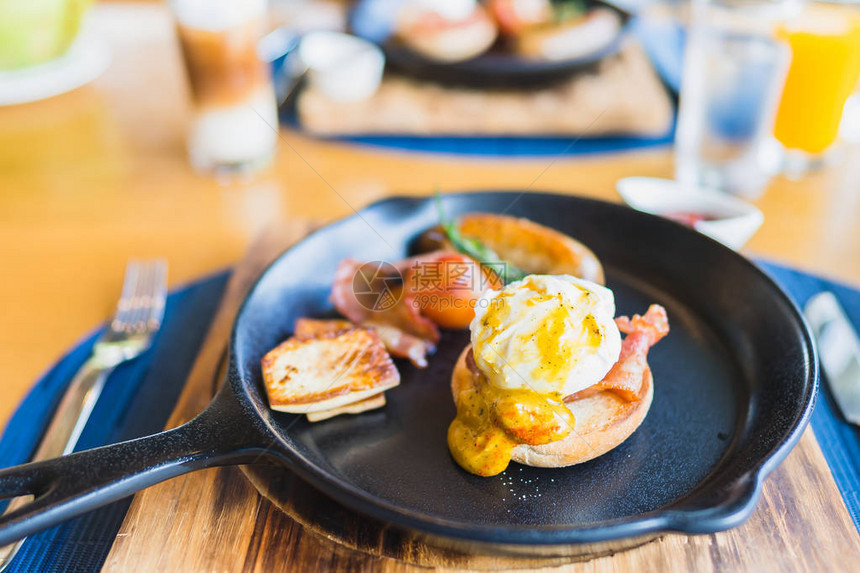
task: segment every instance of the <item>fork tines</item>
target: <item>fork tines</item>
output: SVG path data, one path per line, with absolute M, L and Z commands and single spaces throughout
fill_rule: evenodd
M 167 289 L 167 262 L 163 259 L 141 261 L 137 260 L 130 260 L 127 264 L 121 297 L 118 303 L 116 313 L 111 323 L 111 329 L 117 332 L 133 332 L 154 331 L 158 329 L 163 318 Z

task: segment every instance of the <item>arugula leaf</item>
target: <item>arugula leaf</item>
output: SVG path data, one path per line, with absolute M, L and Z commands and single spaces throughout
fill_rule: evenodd
M 553 11 L 555 23 L 560 24 L 566 21 L 580 17 L 587 12 L 588 8 L 583 0 L 561 0 L 553 2 Z
M 457 251 L 474 259 L 497 274 L 504 284 L 523 279 L 528 273 L 508 262 L 503 260 L 490 248 L 477 238 L 463 236 L 460 232 L 457 223 L 447 218 L 444 212 L 439 189 L 435 189 L 435 200 L 441 226 L 450 242 Z

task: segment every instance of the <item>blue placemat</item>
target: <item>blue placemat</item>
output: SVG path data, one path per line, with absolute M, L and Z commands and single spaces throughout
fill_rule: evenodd
M 229 274 L 224 272 L 171 293 L 167 300 L 163 324 L 150 350 L 137 359 L 119 366 L 110 377 L 76 448 L 80 450 L 157 433 L 163 429 L 181 391 L 222 295 Z M 28 538 L 8 569 L 9 573 L 47 573 L 75 571 L 97 571 L 105 560 L 131 501 L 129 497 Z M 0 440 L 0 468 L 23 463 L 30 457 L 66 386 L 90 354 L 100 330 L 88 336 L 50 369 L 35 385 L 10 420 Z
M 379 135 L 331 137 L 325 140 L 346 142 L 377 147 L 438 154 L 500 157 L 498 156 L 531 157 L 571 156 L 626 151 L 655 146 L 671 144 L 674 138 L 674 123 L 666 134 L 656 137 L 615 136 L 611 137 L 532 137 L 498 136 L 427 137 L 406 135 L 394 136 Z M 289 114 L 282 114 L 282 123 L 300 130 L 294 116 Z
M 513 156 L 518 157 L 571 156 L 623 151 L 670 144 L 674 140 L 675 124 L 674 120 L 667 132 L 658 136 L 646 137 L 627 135 L 592 137 L 568 136 L 557 137 L 551 136 L 530 137 L 522 136 L 436 136 L 390 135 L 336 136 L 325 139 L 370 146 L 428 153 L 479 156 Z M 684 29 L 674 21 L 634 17 L 630 24 L 631 32 L 640 42 L 662 80 L 670 92 L 677 95 L 680 84 L 684 38 Z M 301 127 L 297 120 L 294 106 L 288 104 L 281 109 L 280 118 L 282 123 L 300 131 Z M 282 56 L 273 62 L 273 72 L 278 78 L 287 56 Z
M 822 374 L 821 390 L 811 419 L 811 423 L 817 439 L 853 522 L 860 533 L 860 428 L 845 421 L 841 414 L 830 390 L 826 377 Z M 854 328 L 860 331 L 860 290 L 833 281 L 770 263 L 761 262 L 761 266 L 802 306 L 814 295 L 822 291 L 828 290 L 834 293 L 845 310 Z
M 161 431 L 174 406 L 225 287 L 227 272 L 203 280 L 171 294 L 168 300 L 164 324 L 151 350 L 139 358 L 117 369 L 110 379 L 79 444 L 79 450 Z M 9 569 L 10 573 L 33 572 L 96 571 L 105 559 L 130 503 L 130 497 L 29 538 Z M 89 354 L 97 333 L 85 339 L 38 381 L 14 415 L 0 441 L 0 468 L 21 463 L 30 455 L 65 386 Z M 839 414 L 825 381 L 811 421 L 816 436 L 853 520 L 860 531 L 860 429 L 845 422 Z M 830 290 L 836 294 L 855 326 L 860 330 L 860 291 L 831 281 L 770 263 L 761 264 L 801 305 L 819 291 Z

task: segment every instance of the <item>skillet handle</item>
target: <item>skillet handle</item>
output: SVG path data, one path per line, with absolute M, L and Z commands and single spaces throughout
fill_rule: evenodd
M 0 516 L 0 547 L 134 493 L 164 480 L 206 467 L 258 461 L 267 456 L 264 435 L 252 425 L 231 391 L 229 384 L 225 384 L 207 408 L 192 420 L 176 428 L 149 436 L 42 461 L 29 463 L 0 470 L 0 499 L 33 494 L 34 500 L 25 504 L 15 503 L 12 511 Z

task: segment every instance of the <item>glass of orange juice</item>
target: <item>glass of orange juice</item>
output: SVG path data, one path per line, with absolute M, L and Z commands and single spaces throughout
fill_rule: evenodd
M 790 44 L 792 58 L 774 124 L 774 136 L 786 149 L 784 168 L 788 174 L 800 174 L 822 163 L 826 153 L 836 140 L 845 103 L 856 87 L 860 73 L 860 10 L 846 6 L 812 4 L 800 15 L 785 23 L 779 34 Z
M 706 187 L 751 198 L 761 196 L 770 180 L 771 170 L 766 163 L 768 147 L 772 141 L 774 115 L 788 66 L 789 54 L 787 43 L 775 37 L 778 26 L 797 11 L 799 3 L 795 0 L 692 0 L 684 61 L 675 144 L 675 178 L 685 188 Z

